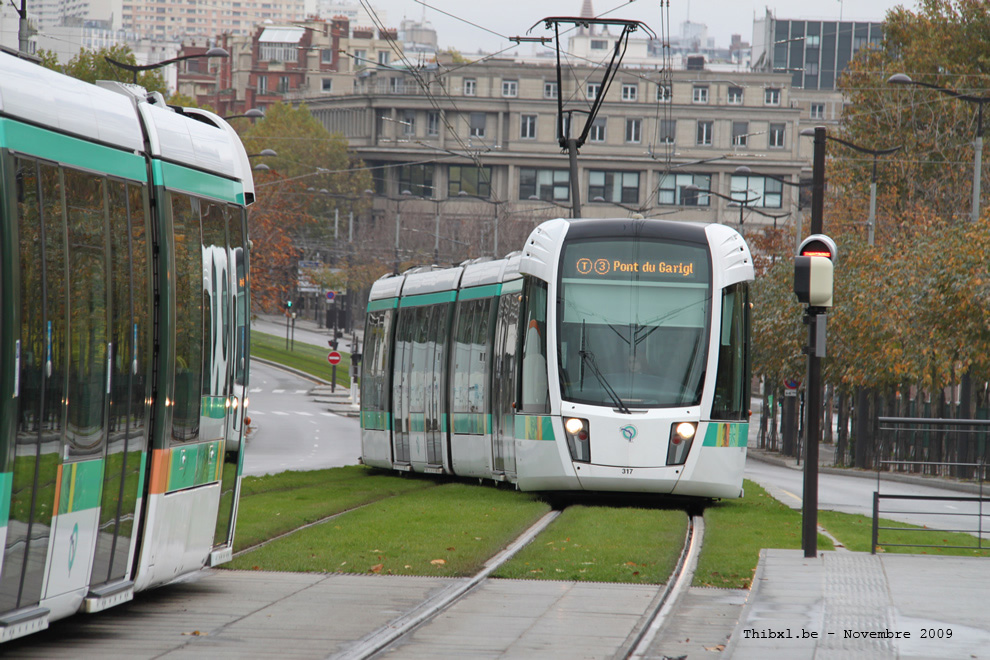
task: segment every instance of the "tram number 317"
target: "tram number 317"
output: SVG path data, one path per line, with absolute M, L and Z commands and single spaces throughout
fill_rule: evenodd
M 621 474 L 626 475 L 630 475 L 634 472 L 632 468 L 624 468 L 621 470 Z

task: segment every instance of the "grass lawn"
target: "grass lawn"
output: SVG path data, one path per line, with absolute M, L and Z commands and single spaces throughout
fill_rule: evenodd
M 706 528 L 704 541 L 694 579 L 693 586 L 709 586 L 731 588 L 749 588 L 758 562 L 760 548 L 801 549 L 802 521 L 801 513 L 786 507 L 753 482 L 745 480 L 745 497 L 735 500 L 725 500 L 707 508 L 704 515 Z M 833 550 L 833 544 L 825 537 L 818 535 L 819 550 Z
M 664 583 L 675 566 L 685 539 L 687 516 L 685 511 L 626 507 L 587 506 L 570 506 L 546 529 L 512 559 L 495 572 L 495 577 L 635 583 Z
M 975 548 L 978 540 L 975 536 L 963 533 L 942 532 L 904 523 L 881 518 L 880 526 L 904 528 L 922 531 L 879 530 L 879 545 L 878 552 L 966 556 L 990 556 L 990 550 L 985 542 L 982 550 Z M 870 517 L 830 511 L 819 511 L 818 519 L 820 525 L 826 529 L 851 551 L 864 552 L 871 552 L 872 521 Z M 899 547 L 891 544 L 910 544 L 970 546 L 970 548 L 908 547 Z
M 290 351 L 286 350 L 285 338 L 258 332 L 251 331 L 251 355 L 294 368 L 327 381 L 331 380 L 332 368 L 326 359 L 330 351 L 329 346 L 323 348 L 297 341 L 294 344 L 294 350 Z M 338 386 L 349 386 L 350 353 L 340 352 L 342 358 L 336 369 L 336 382 Z
M 485 562 L 551 509 L 534 495 L 456 482 L 447 482 L 432 488 L 423 488 L 352 511 L 324 524 L 314 526 L 245 554 L 226 565 L 230 568 L 278 571 L 375 573 L 434 576 L 465 576 L 478 572 Z
M 244 477 L 242 482 L 234 549 L 238 551 L 310 523 L 358 506 L 412 490 L 437 487 L 436 480 L 411 475 L 400 476 L 377 471 L 361 466 L 350 466 L 341 468 L 299 472 L 287 472 L 259 477 Z

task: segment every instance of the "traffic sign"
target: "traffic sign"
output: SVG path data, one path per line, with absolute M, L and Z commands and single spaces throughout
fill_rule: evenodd
M 800 385 L 800 381 L 793 379 L 788 378 L 784 380 L 784 385 L 785 389 L 790 390 L 796 390 Z
M 327 301 L 333 301 L 336 295 L 335 291 L 330 290 L 326 292 L 326 297 Z
M 336 351 L 331 351 L 328 355 L 328 362 L 332 365 L 337 365 L 341 360 L 341 354 Z

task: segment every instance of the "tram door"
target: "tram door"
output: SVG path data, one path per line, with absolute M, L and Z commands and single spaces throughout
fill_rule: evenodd
M 493 453 L 495 471 L 514 475 L 516 468 L 514 425 L 514 407 L 516 388 L 516 362 L 520 300 L 520 292 L 515 290 L 509 293 L 503 293 L 499 299 L 495 332 L 495 342 L 493 366 Z
M 245 409 L 248 384 L 249 335 L 248 320 L 249 313 L 247 252 L 244 245 L 243 212 L 236 211 L 231 214 L 228 224 L 228 266 L 230 270 L 221 293 L 223 300 L 224 331 L 223 348 L 224 352 L 230 351 L 231 363 L 228 370 L 228 387 L 233 405 L 227 420 L 224 444 L 220 502 L 214 540 L 214 547 L 228 546 L 232 544 L 241 473 L 243 466 L 243 442 Z M 226 289 L 232 286 L 232 297 Z
M 19 285 L 10 289 L 19 303 L 19 325 L 13 328 L 15 340 L 13 406 L 16 422 L 4 426 L 16 435 L 10 440 L 14 447 L 10 509 L 0 580 L 0 612 L 31 608 L 40 602 L 48 558 L 61 440 L 65 424 L 67 318 L 67 255 L 61 174 L 56 167 L 24 159 L 15 159 Z
M 135 550 L 134 542 L 139 522 L 141 494 L 139 490 L 148 443 L 151 385 L 151 362 L 150 335 L 152 322 L 148 232 L 142 186 L 110 180 L 108 184 L 110 226 L 111 308 L 110 335 L 111 357 L 109 421 L 96 547 L 90 583 L 92 587 L 126 580 Z

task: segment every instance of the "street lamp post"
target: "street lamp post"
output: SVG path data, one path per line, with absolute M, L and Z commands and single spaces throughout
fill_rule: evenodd
M 204 53 L 187 55 L 177 57 L 150 64 L 140 65 L 121 62 L 105 56 L 105 60 L 109 63 L 122 69 L 133 72 L 133 83 L 137 84 L 138 73 L 163 67 L 170 64 L 185 60 L 199 58 L 222 57 L 229 57 L 229 52 L 222 48 L 214 47 Z
M 929 88 L 957 99 L 977 105 L 977 125 L 974 143 L 974 164 L 971 211 L 971 221 L 975 223 L 979 220 L 980 208 L 982 161 L 982 150 L 983 146 L 982 131 L 983 107 L 986 103 L 990 103 L 990 96 L 974 96 L 960 93 L 953 90 L 928 83 L 913 80 L 905 74 L 899 73 L 891 76 L 887 82 L 891 84 L 911 85 Z

